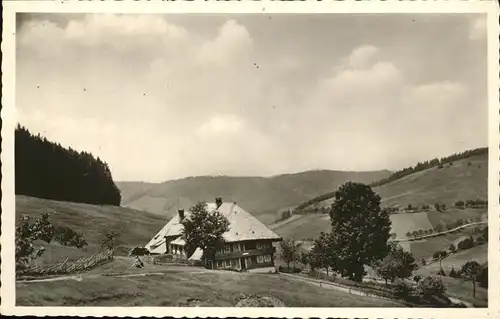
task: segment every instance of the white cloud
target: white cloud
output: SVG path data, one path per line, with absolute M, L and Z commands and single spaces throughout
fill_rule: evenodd
M 483 16 L 479 18 L 472 19 L 470 25 L 470 29 L 469 38 L 472 40 L 478 40 L 485 39 L 487 35 L 487 21 L 486 16 Z
M 29 20 L 18 34 L 17 87 L 16 100 L 20 122 L 35 132 L 43 133 L 50 139 L 80 150 L 90 151 L 108 161 L 116 180 L 137 179 L 155 181 L 205 174 L 265 175 L 319 168 L 360 170 L 400 167 L 421 159 L 424 154 L 437 155 L 456 151 L 457 140 L 473 147 L 478 146 L 478 133 L 474 131 L 484 114 L 469 109 L 476 101 L 464 83 L 443 75 L 434 80 L 414 81 L 401 61 L 378 45 L 359 45 L 342 57 L 334 54 L 345 50 L 329 36 L 316 46 L 328 50 L 330 39 L 333 44 L 322 62 L 317 57 L 318 50 L 310 50 L 316 38 L 288 38 L 289 48 L 283 50 L 281 40 L 287 33 L 272 35 L 277 40 L 267 44 L 264 36 L 280 28 L 252 32 L 247 20 L 220 19 L 216 26 L 201 30 L 157 15 L 87 15 L 61 25 L 44 20 Z M 407 58 L 414 66 L 421 66 L 421 54 L 413 59 Z
M 351 68 L 365 68 L 370 65 L 373 64 L 374 60 L 378 54 L 380 50 L 376 47 L 371 45 L 363 45 L 353 50 L 347 58 L 347 66 Z

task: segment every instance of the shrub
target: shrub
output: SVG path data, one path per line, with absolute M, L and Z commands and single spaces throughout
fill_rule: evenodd
M 438 273 L 438 274 L 442 276 L 446 276 L 446 274 L 443 268 L 441 267 Z
M 465 204 L 463 200 L 460 200 L 456 202 L 455 205 L 457 207 L 462 209 L 463 207 L 464 209 Z
M 456 248 L 454 244 L 451 244 L 449 247 L 449 251 L 452 253 L 456 252 Z
M 442 296 L 446 290 L 444 285 L 441 279 L 429 276 L 421 280 L 418 284 L 418 294 L 422 297 L 426 298 L 433 297 Z
M 458 250 L 463 250 L 472 248 L 474 245 L 474 241 L 472 237 L 468 237 L 460 241 L 457 246 L 458 248 Z
M 412 288 L 410 285 L 403 281 L 399 281 L 394 287 L 394 295 L 398 297 L 404 298 L 409 296 L 412 289 Z
M 449 276 L 453 278 L 457 278 L 457 273 L 452 265 L 452 268 L 449 273 Z
M 406 234 L 406 238 L 407 236 L 408 238 L 412 236 L 412 234 L 409 230 Z
M 413 278 L 413 279 L 418 285 L 418 282 L 423 278 L 419 275 L 415 275 Z
M 423 257 L 421 261 L 422 266 L 425 266 L 427 263 L 425 259 Z
M 279 266 L 278 269 L 279 272 L 286 273 L 300 273 L 302 270 L 300 268 L 296 267 L 289 267 Z
M 477 277 L 477 281 L 480 286 L 486 288 L 488 288 L 488 268 L 487 266 L 482 268 Z
M 436 260 L 444 258 L 448 256 L 448 253 L 445 251 L 436 251 L 433 255 L 433 259 Z

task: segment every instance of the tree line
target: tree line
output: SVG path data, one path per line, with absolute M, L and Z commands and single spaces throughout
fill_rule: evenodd
M 70 147 L 66 149 L 59 144 L 49 141 L 44 137 L 32 134 L 29 130 L 19 124 L 15 131 L 15 190 L 16 194 L 48 199 L 94 204 L 109 205 L 120 205 L 121 199 L 120 191 L 114 182 L 108 164 L 97 157 L 96 159 L 90 152 L 77 152 Z
M 392 174 L 388 177 L 384 179 L 374 182 L 369 186 L 373 187 L 377 187 L 388 183 L 406 176 L 411 174 L 417 172 L 430 168 L 435 167 L 442 168 L 444 164 L 451 164 L 455 161 L 473 156 L 482 155 L 488 155 L 488 148 L 476 148 L 478 149 L 469 150 L 438 159 L 438 158 L 422 162 L 418 162 L 417 165 L 404 168 Z

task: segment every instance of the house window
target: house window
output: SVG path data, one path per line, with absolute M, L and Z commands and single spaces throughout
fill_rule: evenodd
M 217 267 L 220 268 L 224 265 L 223 264 L 222 261 L 217 261 Z
M 224 247 L 224 252 L 227 253 L 231 252 L 233 251 L 232 247 L 233 248 L 231 244 L 226 244 Z
M 271 261 L 271 256 L 269 255 L 260 255 L 258 256 L 257 257 L 257 263 L 270 263 Z
M 233 251 L 239 251 L 240 249 L 240 248 L 239 244 L 233 244 Z
M 245 249 L 248 250 L 252 250 L 256 249 L 256 243 L 254 242 L 250 242 L 245 244 Z
M 231 260 L 224 260 L 225 266 L 226 268 L 230 268 L 231 266 Z

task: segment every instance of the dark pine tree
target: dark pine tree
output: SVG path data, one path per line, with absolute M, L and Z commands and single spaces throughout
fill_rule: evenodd
M 25 128 L 19 125 L 15 131 L 15 190 L 17 194 L 49 199 L 105 205 L 120 205 L 121 199 L 120 191 L 114 183 L 108 164 L 86 152 L 78 152 L 70 148 L 66 149 L 59 144 L 51 142 L 39 135 L 33 135 Z

